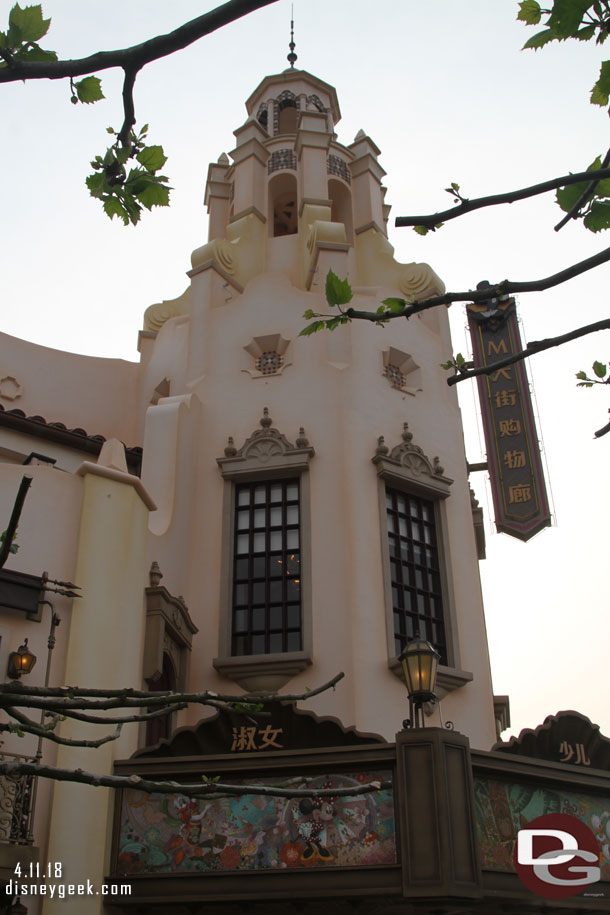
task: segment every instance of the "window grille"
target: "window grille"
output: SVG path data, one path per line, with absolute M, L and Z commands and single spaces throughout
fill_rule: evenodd
M 434 507 L 433 502 L 417 496 L 386 488 L 386 503 L 389 545 L 395 651 L 398 657 L 408 641 L 418 634 L 432 643 L 441 655 L 441 664 L 447 664 L 447 652 L 444 621 L 444 613 Z
M 232 601 L 232 628 L 231 651 L 234 656 L 301 651 L 302 647 L 301 602 L 301 575 L 299 481 L 294 479 L 236 485 Z

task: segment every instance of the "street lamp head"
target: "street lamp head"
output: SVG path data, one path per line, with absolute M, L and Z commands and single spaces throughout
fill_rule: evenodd
M 36 662 L 37 658 L 28 648 L 28 640 L 26 637 L 23 644 L 15 652 L 11 652 L 9 656 L 7 674 L 12 679 L 18 679 L 23 675 L 31 672 Z
M 413 641 L 407 643 L 399 658 L 402 665 L 406 685 L 410 701 L 417 707 L 421 707 L 426 702 L 436 700 L 435 690 L 437 669 L 440 655 L 428 641 L 417 636 Z

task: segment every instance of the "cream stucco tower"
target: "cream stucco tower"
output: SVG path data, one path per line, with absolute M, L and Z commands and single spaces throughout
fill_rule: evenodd
M 451 351 L 447 313 L 441 308 L 379 330 L 362 321 L 311 337 L 299 337 L 305 310 L 324 311 L 324 280 L 330 268 L 353 286 L 355 307 L 373 311 L 386 296 L 429 297 L 445 288 L 428 264 L 398 264 L 387 236 L 387 212 L 378 147 L 362 130 L 348 147 L 338 142 L 335 127 L 341 117 L 335 90 L 317 77 L 293 68 L 263 80 L 246 102 L 248 118 L 235 132 L 236 147 L 209 166 L 205 197 L 210 216 L 208 242 L 193 253 L 189 288 L 179 299 L 149 307 L 142 336 L 142 407 L 146 409 L 142 479 L 159 509 L 150 516 L 149 559 L 159 561 L 168 590 L 184 595 L 198 632 L 193 642 L 189 688 L 297 691 L 323 682 L 342 669 L 347 676 L 336 692 L 316 698 L 314 709 L 391 740 L 406 714 L 406 696 L 396 658 L 402 644 L 417 631 L 434 642 L 442 656 L 440 682 L 441 712 L 479 748 L 489 748 L 495 737 L 493 699 L 477 563 L 482 546 L 475 532 L 457 398 L 438 366 Z

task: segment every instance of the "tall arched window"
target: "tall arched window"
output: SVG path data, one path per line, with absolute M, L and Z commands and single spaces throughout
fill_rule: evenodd
M 328 183 L 328 196 L 332 203 L 331 212 L 331 222 L 343 223 L 345 227 L 347 241 L 351 246 L 353 243 L 353 223 L 351 194 L 349 189 L 339 180 L 330 179 Z
M 275 237 L 296 234 L 298 230 L 297 183 L 295 175 L 284 173 L 273 177 L 269 182 L 269 210 L 270 236 Z

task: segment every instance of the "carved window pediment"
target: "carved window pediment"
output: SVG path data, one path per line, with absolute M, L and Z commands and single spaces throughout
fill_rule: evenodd
M 403 426 L 402 442 L 390 450 L 385 443 L 383 435 L 379 437 L 376 452 L 372 460 L 377 467 L 378 475 L 388 479 L 399 478 L 402 482 L 407 481 L 416 491 L 442 498 L 446 498 L 449 494 L 449 488 L 453 480 L 445 476 L 444 469 L 441 465 L 439 457 L 434 457 L 433 462 L 428 458 L 421 447 L 413 443 L 413 434 L 409 431 L 407 422 Z
M 232 438 L 229 438 L 224 458 L 217 458 L 217 462 L 225 479 L 237 478 L 241 475 L 250 475 L 259 471 L 267 475 L 271 473 L 299 472 L 307 469 L 309 460 L 315 453 L 301 427 L 294 445 L 278 429 L 272 426 L 272 420 L 269 416 L 268 408 L 265 407 L 263 416 L 260 421 L 261 428 L 254 431 L 245 441 L 241 448 L 237 449 Z

